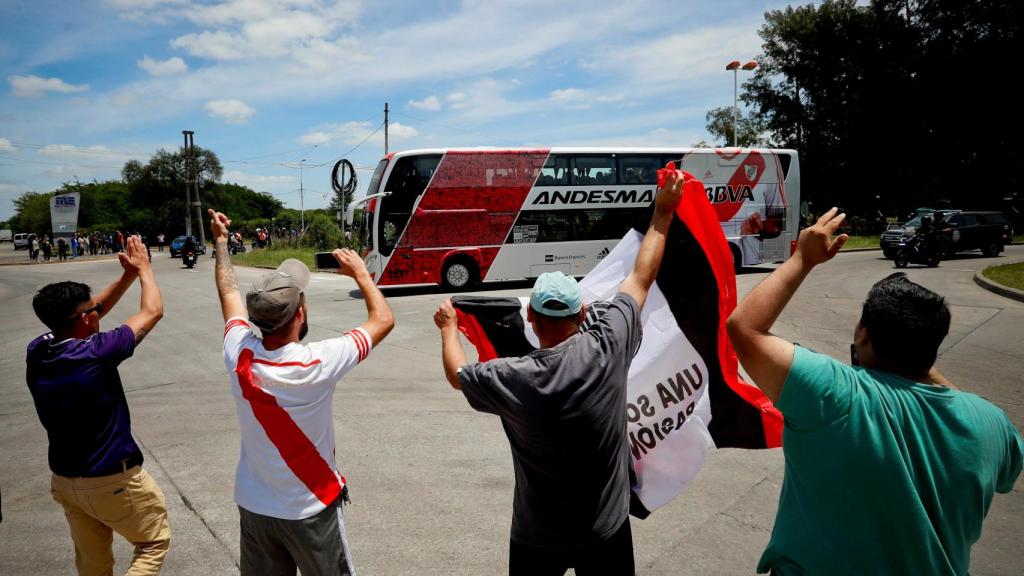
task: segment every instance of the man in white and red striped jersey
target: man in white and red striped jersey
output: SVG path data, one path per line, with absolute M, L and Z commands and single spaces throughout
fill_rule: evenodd
M 230 376 L 241 432 L 241 454 L 236 474 L 235 499 L 239 507 L 241 529 L 240 554 L 242 575 L 294 575 L 297 568 L 304 576 L 355 574 L 342 517 L 341 503 L 347 494 L 345 482 L 334 461 L 335 443 L 331 403 L 337 382 L 368 355 L 394 327 L 393 314 L 358 255 L 350 250 L 334 250 L 340 273 L 354 278 L 364 297 L 369 318 L 362 325 L 337 338 L 303 344 L 308 328 L 308 313 L 304 292 L 310 277 L 309 269 L 300 260 L 288 259 L 275 270 L 259 276 L 247 294 L 244 306 L 228 253 L 229 219 L 223 214 L 210 210 L 216 257 L 216 281 L 225 323 L 224 357 Z M 259 327 L 263 338 L 256 336 L 251 326 Z

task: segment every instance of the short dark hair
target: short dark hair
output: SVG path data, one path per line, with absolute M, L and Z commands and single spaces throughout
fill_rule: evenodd
M 951 318 L 950 311 L 943 297 L 909 280 L 903 272 L 890 275 L 876 283 L 869 292 L 863 306 L 860 324 L 867 328 L 874 352 L 888 366 L 906 374 L 924 374 L 935 364 L 940 344 L 948 333 Z
M 36 293 L 32 302 L 33 308 L 38 318 L 51 330 L 58 330 L 70 324 L 79 306 L 90 301 L 91 295 L 90 287 L 81 283 L 69 281 L 48 284 Z

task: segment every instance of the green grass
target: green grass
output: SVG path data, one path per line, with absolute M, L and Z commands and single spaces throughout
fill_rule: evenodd
M 249 249 L 245 253 L 232 256 L 233 263 L 237 265 L 277 267 L 281 262 L 289 258 L 294 258 L 302 261 L 312 270 L 316 269 L 314 258 L 315 250 L 308 248 L 295 248 L 284 246 L 262 249 Z
M 880 240 L 879 236 L 875 235 L 873 236 L 850 236 L 843 248 L 845 250 L 849 249 L 872 248 L 880 248 Z
M 1013 238 L 1013 243 L 1016 244 L 1024 244 L 1024 235 L 1015 235 Z
M 1024 290 L 1024 263 L 1017 263 L 986 268 L 982 273 L 986 278 L 999 284 L 1020 290 Z

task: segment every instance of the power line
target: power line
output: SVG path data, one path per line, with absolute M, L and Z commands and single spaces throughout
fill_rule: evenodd
M 359 148 L 364 144 L 372 137 L 378 133 L 384 125 L 383 120 L 377 127 L 357 144 L 352 148 L 333 159 L 323 163 L 312 165 L 307 165 L 307 168 L 315 168 L 330 165 L 347 156 Z
M 108 165 L 82 164 L 71 162 L 51 162 L 35 160 L 22 159 L 4 155 L 0 155 L 1 158 L 18 162 L 56 166 L 69 166 L 91 168 L 116 169 L 118 168 L 116 166 Z

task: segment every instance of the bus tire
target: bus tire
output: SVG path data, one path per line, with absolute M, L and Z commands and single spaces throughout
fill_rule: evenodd
M 736 274 L 740 273 L 742 269 L 742 253 L 738 246 L 734 244 L 730 243 L 730 251 L 732 255 L 733 261 L 734 270 Z
M 442 272 L 441 283 L 444 288 L 454 291 L 468 289 L 475 285 L 478 281 L 478 270 L 476 264 L 472 259 L 464 257 L 456 257 L 449 260 L 445 265 Z

